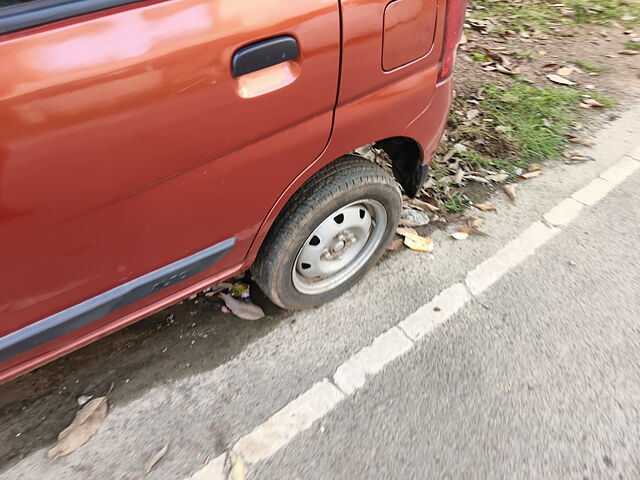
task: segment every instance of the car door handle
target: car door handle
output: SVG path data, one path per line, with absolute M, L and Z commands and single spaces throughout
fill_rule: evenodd
M 232 76 L 237 77 L 275 65 L 299 57 L 299 47 L 295 38 L 287 35 L 273 38 L 255 43 L 239 49 L 234 54 L 232 60 Z

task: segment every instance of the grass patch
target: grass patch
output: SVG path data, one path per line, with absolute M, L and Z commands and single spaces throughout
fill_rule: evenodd
M 465 208 L 469 206 L 470 204 L 469 200 L 460 192 L 454 192 L 453 194 L 444 200 L 442 205 L 448 212 L 453 213 L 459 213 L 463 212 Z
M 481 7 L 473 11 L 470 17 L 482 20 L 492 19 L 500 24 L 490 29 L 490 33 L 503 33 L 507 30 L 518 31 L 530 31 L 534 30 L 549 31 L 553 24 L 573 25 L 581 23 L 607 24 L 611 21 L 616 21 L 628 27 L 640 23 L 640 2 L 625 0 L 570 0 L 560 3 L 547 2 L 538 0 L 524 0 L 516 2 L 509 0 L 470 0 L 470 7 Z
M 486 62 L 490 60 L 488 56 L 483 53 L 479 52 L 469 52 L 469 55 L 471 59 L 475 62 Z
M 532 60 L 536 58 L 534 54 L 532 52 L 528 51 L 515 51 L 514 54 L 515 57 L 522 60 L 523 59 Z
M 597 101 L 606 106 L 604 107 L 612 108 L 618 105 L 618 102 L 613 99 L 610 98 L 600 94 L 593 92 L 589 92 L 588 95 Z
M 572 62 L 572 64 L 585 71 L 589 72 L 598 73 L 602 73 L 607 71 L 607 69 L 603 67 L 584 61 L 578 60 Z
M 640 51 L 640 41 L 629 41 L 625 43 L 625 47 L 628 49 L 638 51 Z
M 581 92 L 575 89 L 550 87 L 542 88 L 520 82 L 502 90 L 490 84 L 485 91 L 486 99 L 483 103 L 483 108 L 488 112 L 488 116 L 496 120 L 497 124 L 509 128 L 507 133 L 516 144 L 523 160 L 529 162 L 549 158 L 557 158 L 561 152 L 561 148 L 565 143 L 565 135 L 574 121 L 575 112 Z

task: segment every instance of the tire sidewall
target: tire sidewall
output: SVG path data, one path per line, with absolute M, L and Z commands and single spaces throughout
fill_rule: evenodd
M 395 185 L 375 182 L 351 186 L 345 193 L 326 199 L 315 207 L 306 215 L 301 223 L 301 227 L 287 245 L 286 251 L 277 269 L 276 280 L 278 287 L 278 296 L 286 298 L 286 302 L 281 302 L 291 309 L 304 309 L 314 307 L 326 302 L 340 295 L 349 289 L 362 278 L 373 265 L 380 259 L 395 231 L 401 208 L 401 197 Z M 295 288 L 292 277 L 294 265 L 298 255 L 304 243 L 320 224 L 324 220 L 341 208 L 352 203 L 367 199 L 378 201 L 383 207 L 387 214 L 387 222 L 384 232 L 378 245 L 370 257 L 353 276 L 333 289 L 316 295 L 303 294 Z

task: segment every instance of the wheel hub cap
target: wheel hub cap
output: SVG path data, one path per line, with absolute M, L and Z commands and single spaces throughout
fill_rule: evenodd
M 332 289 L 344 282 L 358 271 L 371 256 L 376 249 L 385 232 L 387 217 L 385 209 L 379 202 L 372 200 L 364 200 L 347 205 L 337 210 L 320 223 L 306 241 L 297 256 L 293 272 L 293 282 L 296 289 L 302 293 L 311 294 L 318 294 Z

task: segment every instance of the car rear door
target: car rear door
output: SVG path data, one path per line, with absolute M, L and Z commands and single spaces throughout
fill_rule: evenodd
M 339 0 L 176 0 L 138 2 L 105 0 L 101 9 L 40 16 L 60 20 L 39 25 L 8 8 L 0 11 L 0 57 L 4 73 L 0 82 L 0 337 L 230 238 L 234 246 L 220 261 L 199 274 L 199 278 L 231 269 L 242 261 L 261 222 L 285 187 L 323 150 L 330 134 L 338 81 L 340 41 Z M 99 0 L 78 2 L 96 9 Z M 274 54 L 286 59 L 275 65 Z

